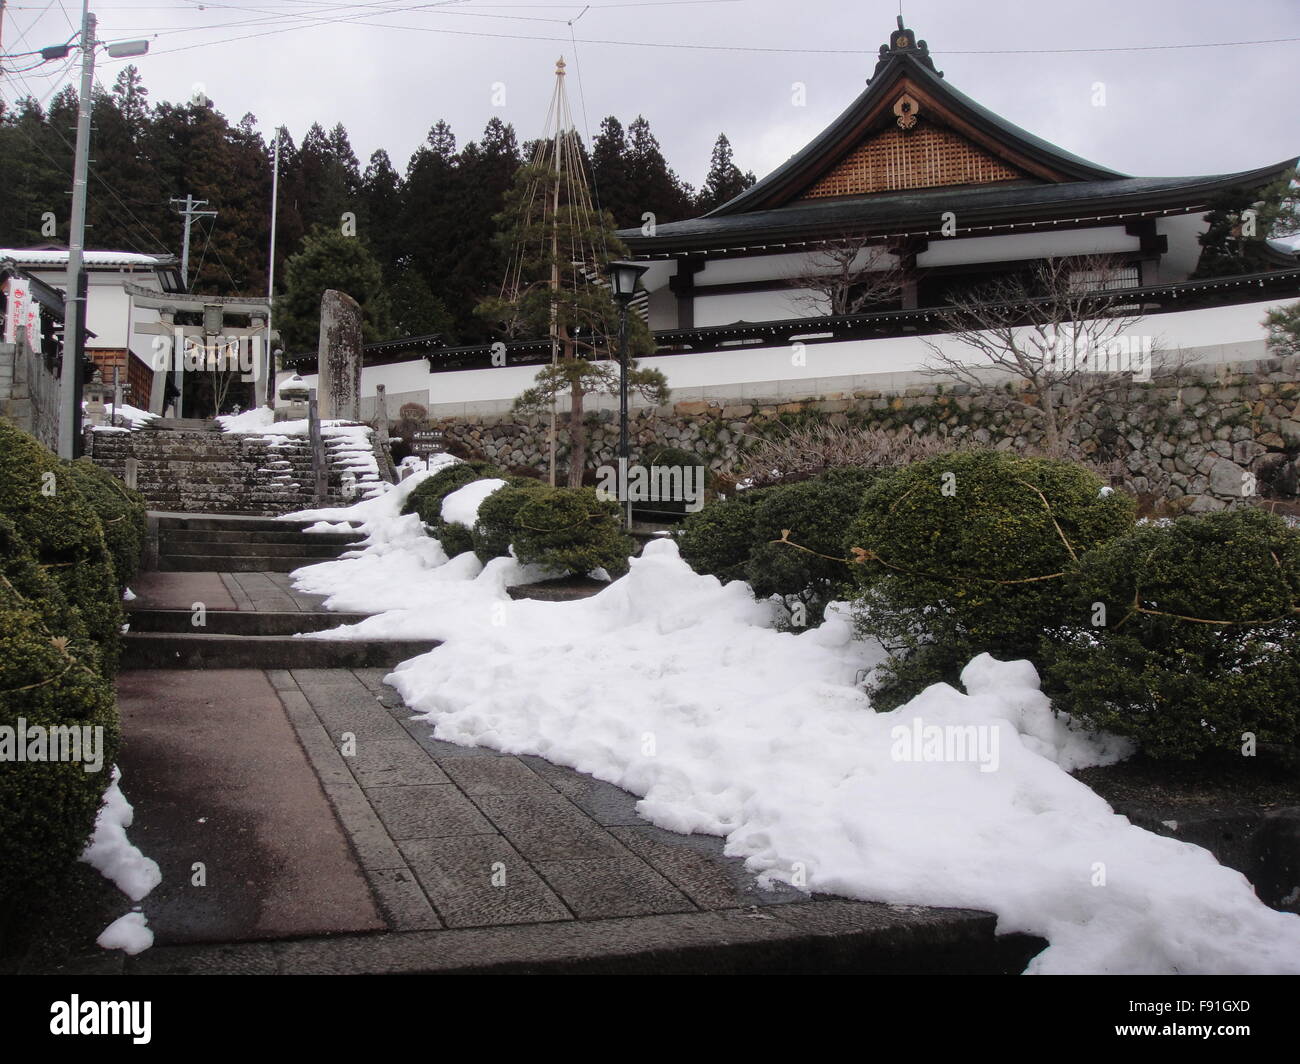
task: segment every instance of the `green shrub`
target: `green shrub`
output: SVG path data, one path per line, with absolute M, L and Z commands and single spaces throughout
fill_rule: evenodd
M 957 682 L 961 668 L 976 654 L 986 651 L 1001 659 L 1034 657 L 1042 631 L 1060 621 L 1069 596 L 1064 577 L 1075 568 L 1077 556 L 1131 530 L 1134 507 L 1130 497 L 1107 490 L 1098 475 L 1067 461 L 1021 458 L 1001 451 L 965 451 L 938 456 L 884 475 L 864 493 L 861 513 L 850 529 L 846 545 L 858 561 L 850 568 L 862 591 L 855 608 L 859 631 L 877 638 L 896 655 L 873 678 L 873 703 L 880 709 L 894 708 L 933 682 Z
M 567 575 L 583 575 L 597 568 L 604 568 L 613 578 L 625 573 L 635 544 L 622 530 L 622 513 L 619 503 L 600 499 L 593 488 L 559 488 L 535 494 L 517 510 L 515 517 L 516 531 L 514 542 L 517 557 L 525 564 L 539 564 Z
M 1300 534 L 1262 510 L 1242 508 L 1198 517 L 1182 517 L 1167 526 L 1146 525 L 1085 555 L 1071 583 L 1073 598 L 1068 620 L 1043 639 L 1044 684 L 1058 709 L 1087 725 L 1133 738 L 1147 755 L 1158 758 L 1190 758 L 1205 752 L 1240 753 L 1244 733 L 1253 733 L 1259 743 L 1300 743 Z
M 772 488 L 743 490 L 725 499 L 718 500 L 689 515 L 683 523 L 677 540 L 681 557 L 698 573 L 715 576 L 724 583 L 745 579 L 745 567 L 756 541 L 756 507 Z
M 479 559 L 485 564 L 494 558 L 509 556 L 509 547 L 519 531 L 516 522 L 519 511 L 531 500 L 552 490 L 548 484 L 534 479 L 518 477 L 486 498 L 478 510 L 478 519 L 472 531 L 473 548 Z
M 445 467 L 428 477 L 411 492 L 402 509 L 403 514 L 417 513 L 425 524 L 434 527 L 441 523 L 441 510 L 444 499 L 453 492 L 476 480 L 503 476 L 500 470 L 488 462 L 459 462 Z
M 451 522 L 439 521 L 433 528 L 431 534 L 440 542 L 447 557 L 452 558 L 473 549 L 473 539 L 471 530 L 463 524 Z
M 104 728 L 101 770 L 87 773 L 84 762 L 0 760 L 0 913 L 51 890 L 80 854 L 90 834 L 117 755 L 119 737 L 115 699 L 111 683 L 100 671 L 100 653 L 88 636 L 79 612 L 69 605 L 57 581 L 44 572 L 11 521 L 0 516 L 0 725 L 17 730 L 20 717 L 28 729 L 60 726 Z
M 0 515 L 12 520 L 19 539 L 28 546 L 39 565 L 54 578 L 72 608 L 78 612 L 91 638 L 99 645 L 105 671 L 110 675 L 116 670 L 123 613 L 113 565 L 98 515 L 77 487 L 77 476 L 45 447 L 7 421 L 0 419 Z
M 128 488 L 114 476 L 88 458 L 81 458 L 67 466 L 78 489 L 100 518 L 119 590 L 124 591 L 139 569 L 147 535 L 146 501 L 140 493 Z
M 753 543 L 743 571 L 755 594 L 763 599 L 778 594 L 790 608 L 798 601 L 805 607 L 804 624 L 819 624 L 823 618 L 825 608 L 851 580 L 844 547 L 845 532 L 860 509 L 863 492 L 878 475 L 870 471 L 841 469 L 820 478 L 771 487 L 754 506 Z M 788 532 L 788 542 L 778 542 Z

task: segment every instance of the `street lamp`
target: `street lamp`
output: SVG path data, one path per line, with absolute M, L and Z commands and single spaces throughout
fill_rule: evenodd
M 95 50 L 101 43 L 112 58 L 123 58 L 145 54 L 149 42 L 141 40 L 107 44 L 96 39 L 96 16 L 89 11 L 89 0 L 84 0 L 82 25 L 78 47 L 83 51 L 75 150 L 66 292 L 66 308 L 60 390 L 61 415 L 58 420 L 58 452 L 61 458 L 76 458 L 80 447 L 82 373 L 87 305 L 83 267 L 90 130 Z M 68 44 L 42 50 L 44 62 L 68 54 Z
M 620 366 L 620 432 L 618 457 L 619 465 L 619 485 L 625 501 L 625 527 L 631 529 L 631 501 L 627 486 L 628 480 L 629 447 L 628 434 L 628 346 L 627 325 L 628 309 L 640 279 L 649 267 L 635 262 L 625 261 L 615 261 L 608 264 L 606 268 L 611 283 L 612 293 L 620 309 L 618 338 Z

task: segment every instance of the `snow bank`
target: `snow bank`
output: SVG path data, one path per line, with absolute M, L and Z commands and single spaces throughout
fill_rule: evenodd
M 1242 875 L 1221 866 L 1203 849 L 1137 829 L 1067 771 L 1115 760 L 1128 751 L 1119 740 L 1087 738 L 1052 713 L 1031 664 L 978 657 L 962 673 L 964 692 L 938 684 L 889 714 L 873 713 L 856 678 L 885 657 L 879 645 L 854 640 L 849 620 L 835 608 L 820 627 L 796 635 L 773 629 L 777 606 L 755 601 L 745 585 L 697 575 L 682 562 L 672 541 L 651 542 L 626 577 L 590 599 L 560 603 L 509 600 L 504 587 L 522 577 L 517 561 L 499 558 L 482 568 L 470 554 L 447 563 L 439 547 L 393 508 L 387 517 L 366 510 L 373 544 L 358 557 L 299 569 L 299 587 L 329 594 L 331 608 L 391 611 L 345 630 L 352 634 L 444 639 L 446 645 L 404 663 L 387 678 L 445 741 L 539 755 L 642 795 L 639 814 L 663 828 L 720 835 L 760 878 L 864 900 L 977 908 L 996 912 L 1000 930 L 1039 933 L 1052 943 L 1029 967 L 1039 973 L 1300 972 L 1300 918 L 1263 907 Z

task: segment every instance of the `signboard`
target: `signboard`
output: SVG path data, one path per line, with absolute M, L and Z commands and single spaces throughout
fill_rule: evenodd
M 6 289 L 8 310 L 4 325 L 4 343 L 16 343 L 18 327 L 26 327 L 27 340 L 32 349 L 39 352 L 41 343 L 41 334 L 39 316 L 39 304 L 32 297 L 28 281 L 18 277 L 11 277 L 6 283 Z
M 444 452 L 444 436 L 440 430 L 421 430 L 413 433 L 411 448 L 414 454 L 421 457 L 426 457 L 431 454 Z

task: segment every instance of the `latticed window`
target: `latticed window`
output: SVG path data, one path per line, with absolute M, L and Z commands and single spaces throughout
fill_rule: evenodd
M 1070 287 L 1077 292 L 1101 292 L 1123 290 L 1140 286 L 1140 274 L 1138 265 L 1132 264 L 1105 269 L 1087 269 L 1071 270 L 1069 278 Z

